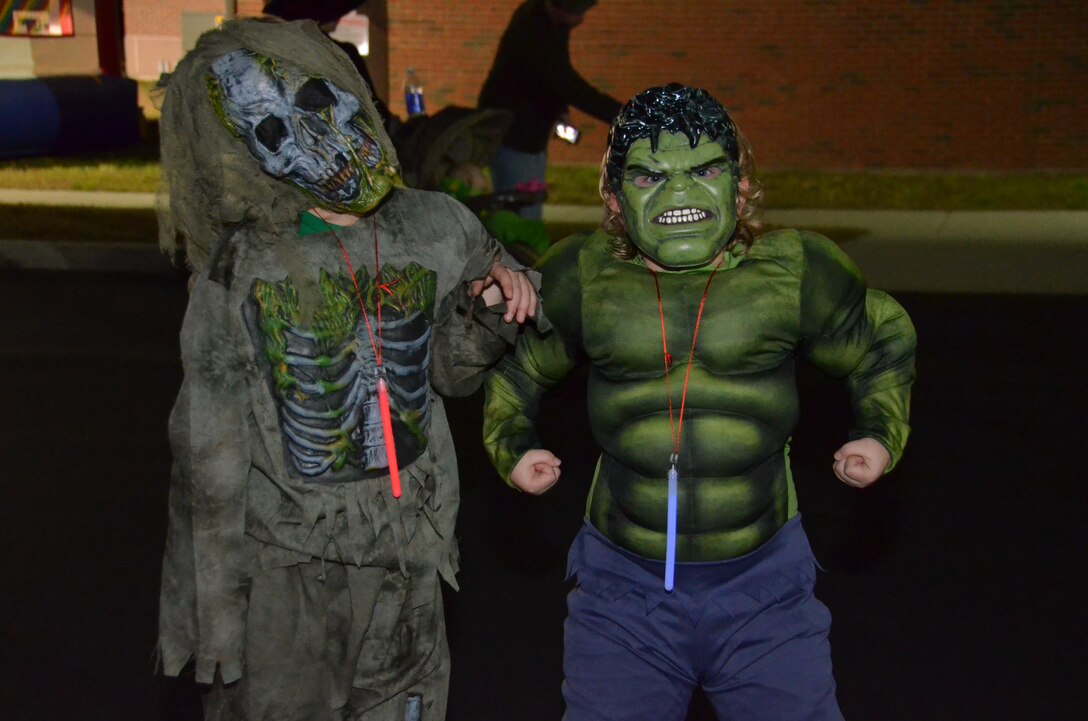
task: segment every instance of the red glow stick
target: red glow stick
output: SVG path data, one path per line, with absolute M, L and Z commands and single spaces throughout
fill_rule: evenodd
M 383 377 L 379 377 L 377 383 L 378 398 L 388 465 L 393 497 L 401 498 L 401 487 L 398 462 L 396 456 L 387 384 Z

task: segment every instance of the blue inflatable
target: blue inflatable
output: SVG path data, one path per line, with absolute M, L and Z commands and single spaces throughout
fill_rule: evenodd
M 135 81 L 123 78 L 87 76 L 62 76 L 58 77 L 21 80 L 0 80 L 0 158 L 9 158 L 81 153 L 119 149 L 137 144 L 140 140 L 140 112 L 137 101 L 137 86 Z

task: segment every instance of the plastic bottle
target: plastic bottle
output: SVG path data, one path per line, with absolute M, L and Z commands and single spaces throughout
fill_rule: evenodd
M 425 109 L 422 79 L 415 72 L 413 68 L 408 68 L 406 74 L 404 85 L 404 94 L 407 113 L 409 117 L 417 115 L 425 114 Z

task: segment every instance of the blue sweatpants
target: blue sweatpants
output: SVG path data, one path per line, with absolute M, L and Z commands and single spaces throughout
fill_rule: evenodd
M 568 617 L 565 623 L 564 696 L 567 708 L 564 721 L 684 721 L 693 689 L 701 685 L 722 721 L 843 721 L 836 701 L 828 638 L 831 614 L 814 596 L 815 560 L 798 516 L 792 519 L 767 543 L 743 557 L 722 562 L 677 564 L 674 591 L 663 591 L 664 563 L 643 558 L 614 545 L 587 522 L 576 538 L 569 555 L 568 574 L 578 582 L 568 597 Z

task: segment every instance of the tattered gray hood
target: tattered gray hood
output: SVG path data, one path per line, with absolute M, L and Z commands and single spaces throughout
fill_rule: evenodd
M 180 61 L 175 71 L 162 77 L 158 86 L 164 93 L 160 123 L 162 174 L 157 204 L 160 248 L 173 257 L 182 256 L 193 270 L 204 270 L 218 239 L 236 224 L 248 222 L 271 237 L 296 229 L 298 214 L 313 205 L 313 201 L 294 186 L 265 174 L 241 140 L 233 136 L 218 116 L 209 95 L 209 68 L 213 62 L 227 53 L 241 49 L 288 63 L 357 96 L 386 159 L 397 168 L 394 146 L 384 130 L 367 87 L 346 54 L 330 41 L 312 21 L 281 22 L 267 19 L 232 20 L 201 36 L 195 48 Z

